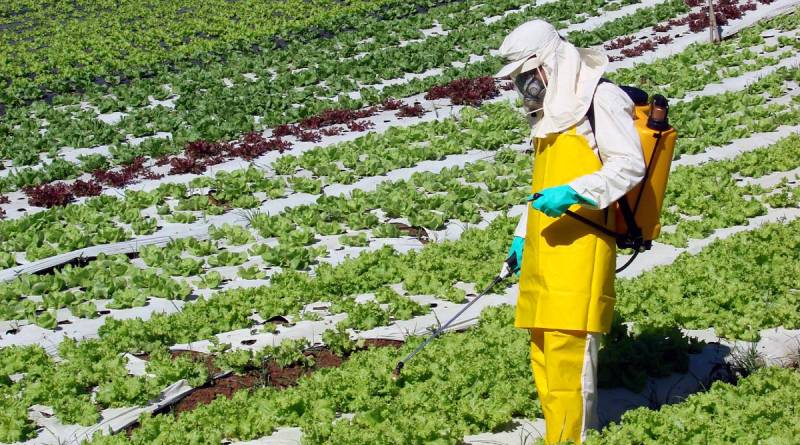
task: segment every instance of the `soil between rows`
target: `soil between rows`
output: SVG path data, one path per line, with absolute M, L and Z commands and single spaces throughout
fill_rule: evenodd
M 176 403 L 154 413 L 155 415 L 172 413 L 178 416 L 183 413 L 209 403 L 221 395 L 229 399 L 238 391 L 268 386 L 280 389 L 284 389 L 296 385 L 300 378 L 311 374 L 320 369 L 337 367 L 347 360 L 347 356 L 343 357 L 333 353 L 325 347 L 317 347 L 308 350 L 303 354 L 314 357 L 314 366 L 309 368 L 294 364 L 283 368 L 273 361 L 267 362 L 263 368 L 249 370 L 241 375 L 229 374 L 213 380 L 191 392 Z M 218 375 L 222 372 L 214 363 L 214 356 L 194 351 L 182 351 L 172 351 L 173 357 L 188 356 L 194 360 L 206 364 L 210 374 Z M 376 347 L 390 347 L 399 348 L 405 343 L 399 340 L 377 339 L 368 339 L 360 350 Z M 140 426 L 137 422 L 125 428 L 125 433 L 130 436 L 133 431 Z

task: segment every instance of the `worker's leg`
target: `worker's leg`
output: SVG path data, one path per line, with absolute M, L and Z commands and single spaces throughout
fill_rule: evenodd
M 543 397 L 547 392 L 547 386 L 544 350 L 544 330 L 530 330 L 531 336 L 531 366 L 533 373 L 535 386 L 536 386 L 538 397 L 541 403 Z
M 543 345 L 547 391 L 541 398 L 546 424 L 546 442 L 552 444 L 568 440 L 580 443 L 585 437 L 586 429 L 597 428 L 596 376 L 598 340 L 597 336 L 583 332 L 557 331 L 544 331 L 543 336 Z

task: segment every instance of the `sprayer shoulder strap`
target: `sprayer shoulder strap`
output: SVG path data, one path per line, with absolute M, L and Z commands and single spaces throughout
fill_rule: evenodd
M 616 239 L 619 240 L 641 239 L 642 235 L 641 229 L 636 222 L 634 213 L 624 195 L 617 202 L 620 212 L 625 220 L 628 232 L 625 235 L 610 231 L 604 227 L 602 231 L 608 234 L 609 232 L 614 233 Z M 596 134 L 595 129 L 594 96 L 593 97 L 586 115 L 589 122 L 593 134 Z M 601 78 L 597 85 L 605 83 L 614 83 L 606 78 Z M 595 224 L 590 224 L 596 228 L 600 229 L 599 225 Z M 589 220 L 583 221 L 589 224 Z
M 594 102 L 594 94 L 593 96 L 589 108 L 586 114 L 588 120 L 593 134 L 595 133 L 595 125 Z M 601 78 L 598 83 L 598 85 L 605 83 L 614 83 L 607 78 Z M 595 91 L 596 94 L 596 88 Z

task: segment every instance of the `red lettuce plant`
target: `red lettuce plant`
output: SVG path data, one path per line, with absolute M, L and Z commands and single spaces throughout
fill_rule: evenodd
M 370 121 L 366 120 L 360 121 L 353 121 L 348 123 L 347 126 L 350 131 L 365 131 L 369 129 L 374 127 L 374 123 Z
M 621 54 L 627 57 L 633 57 L 638 56 L 646 52 L 652 51 L 658 46 L 655 42 L 649 39 L 631 48 L 622 49 Z
M 425 96 L 426 99 L 432 100 L 449 97 L 454 105 L 465 105 L 478 106 L 485 100 L 498 96 L 499 91 L 492 76 L 481 77 L 468 79 L 457 79 L 446 85 L 432 87 Z
M 629 36 L 625 36 L 616 39 L 603 46 L 607 50 L 611 50 L 623 48 L 633 42 L 633 37 Z
M 306 129 L 311 129 L 316 130 L 328 126 L 340 124 L 348 124 L 358 119 L 362 119 L 377 114 L 378 110 L 375 106 L 357 110 L 345 109 L 333 109 L 324 111 L 317 115 L 304 119 L 300 123 L 300 127 Z
M 23 189 L 27 196 L 30 204 L 34 206 L 49 208 L 56 206 L 63 206 L 74 200 L 74 194 L 68 185 L 62 182 L 29 187 Z
M 121 187 L 135 181 L 145 170 L 144 166 L 145 158 L 141 156 L 135 158 L 129 165 L 124 166 L 120 171 L 115 171 L 102 169 L 96 170 L 91 173 L 95 180 L 101 183 L 105 183 L 117 187 Z
M 399 100 L 397 100 L 393 98 L 388 98 L 383 101 L 381 107 L 382 105 L 383 110 L 387 110 L 391 111 L 399 109 L 403 104 L 403 102 Z
M 297 135 L 298 140 L 306 142 L 318 142 L 322 139 L 318 131 L 304 131 L 300 130 Z
M 96 196 L 100 195 L 102 190 L 102 186 L 98 182 L 94 180 L 85 181 L 81 180 L 76 180 L 71 186 L 72 193 L 78 197 L 92 196 Z
M 223 144 L 201 140 L 200 140 L 187 143 L 184 149 L 184 154 L 190 158 L 199 159 L 219 155 L 224 149 Z
M 684 25 L 688 22 L 688 18 L 684 16 L 684 17 L 679 18 L 675 19 L 670 19 L 667 23 L 671 26 L 680 26 Z
M 247 160 L 251 160 L 264 154 L 270 151 L 277 151 L 282 152 L 291 147 L 291 143 L 285 141 L 278 137 L 270 139 L 266 139 L 259 133 L 252 132 L 245 135 L 239 143 L 231 147 L 228 152 L 230 156 L 243 158 Z
M 673 41 L 673 38 L 669 35 L 664 35 L 662 36 L 658 36 L 654 39 L 656 43 L 661 44 L 667 44 Z
M 332 136 L 339 135 L 345 132 L 343 128 L 335 126 L 330 126 L 332 127 L 327 127 L 320 130 L 320 134 L 324 136 Z
M 204 172 L 207 167 L 205 163 L 194 158 L 173 157 L 170 161 L 170 174 L 180 174 L 193 173 L 198 174 Z
M 284 124 L 274 127 L 272 135 L 275 137 L 283 137 L 291 135 L 296 135 L 300 128 L 295 125 L 289 124 Z
M 413 105 L 405 105 L 401 106 L 399 111 L 396 113 L 397 117 L 403 118 L 406 117 L 418 117 L 423 115 L 425 111 L 423 107 L 418 102 Z

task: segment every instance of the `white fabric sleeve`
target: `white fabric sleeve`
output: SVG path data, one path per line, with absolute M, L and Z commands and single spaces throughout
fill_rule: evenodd
M 595 137 L 599 155 L 603 163 L 602 168 L 596 172 L 579 177 L 567 184 L 579 194 L 594 201 L 600 209 L 606 208 L 633 188 L 643 179 L 645 172 L 645 164 L 639 134 L 635 127 L 633 120 L 634 104 L 625 92 L 612 83 L 603 83 L 598 86 L 594 99 Z M 583 204 L 588 207 L 595 208 L 589 205 Z
M 521 215 L 520 214 L 520 219 L 515 229 L 514 234 L 515 237 L 520 237 L 525 238 L 527 231 L 527 222 L 528 212 L 531 204 L 526 203 L 523 211 Z

